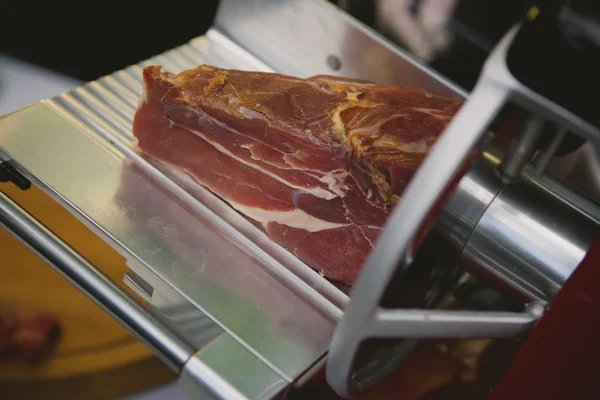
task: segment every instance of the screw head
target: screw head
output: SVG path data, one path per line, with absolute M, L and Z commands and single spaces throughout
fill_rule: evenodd
M 341 61 L 338 56 L 334 55 L 329 55 L 327 58 L 327 63 L 330 68 L 336 71 L 340 69 L 341 67 Z

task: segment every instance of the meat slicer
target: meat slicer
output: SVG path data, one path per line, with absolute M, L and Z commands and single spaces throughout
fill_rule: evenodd
M 0 117 L 0 179 L 26 190 L 33 184 L 42 189 L 122 254 L 129 268 L 123 279 L 139 298 L 130 295 L 35 218 L 0 191 L 0 224 L 118 321 L 179 374 L 179 385 L 193 398 L 244 399 L 283 398 L 291 387 L 300 387 L 325 368 L 329 385 L 342 397 L 353 397 L 369 391 L 410 353 L 416 341 L 429 338 L 528 338 L 491 397 L 522 395 L 543 385 L 555 395 L 567 384 L 592 389 L 587 363 L 600 359 L 593 340 L 599 303 L 600 275 L 597 270 L 600 209 L 597 202 L 596 149 L 600 133 L 596 108 L 574 91 L 599 88 L 592 71 L 597 71 L 598 13 L 579 14 L 570 1 L 531 7 L 523 21 L 510 30 L 488 58 L 475 89 L 468 94 L 331 4 L 318 0 L 222 0 L 214 25 L 208 32 L 184 45 L 57 96 Z M 141 91 L 141 67 L 158 63 L 174 73 L 204 63 L 227 68 L 280 72 L 301 77 L 328 74 L 421 87 L 438 94 L 467 100 L 409 184 L 352 291 L 341 289 L 288 253 L 210 192 L 181 177 L 169 176 L 133 151 L 132 120 Z M 451 310 L 441 307 L 442 298 L 467 279 L 477 279 L 520 305 L 512 310 Z M 372 339 L 395 339 L 395 345 L 356 360 L 362 342 Z M 578 361 L 578 367 L 554 380 L 553 364 Z M 423 287 L 415 301 L 404 302 L 402 292 L 413 285 Z M 566 170 L 574 162 L 586 166 L 590 180 Z M 390 290 L 398 301 L 381 304 Z M 564 68 L 559 60 L 569 58 L 570 64 Z M 555 345 L 569 339 L 569 347 Z

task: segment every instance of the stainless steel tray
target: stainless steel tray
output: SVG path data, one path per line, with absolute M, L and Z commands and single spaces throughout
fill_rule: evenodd
M 318 0 L 273 0 L 251 1 L 222 0 L 215 25 L 204 35 L 184 45 L 56 97 L 0 117 L 0 158 L 14 162 L 14 166 L 125 256 L 131 271 L 124 280 L 151 306 L 151 312 L 194 350 L 182 374 L 182 384 L 190 393 L 206 387 L 210 374 L 197 377 L 198 361 L 234 386 L 244 398 L 267 398 L 300 377 L 326 354 L 336 323 L 349 299 L 342 291 L 279 246 L 213 194 L 166 167 L 147 160 L 137 153 L 130 127 L 141 90 L 141 70 L 145 65 L 159 64 L 173 73 L 205 63 L 227 68 L 281 72 L 301 76 L 329 74 L 420 86 L 440 94 L 463 98 L 464 92 L 402 53 L 332 5 Z M 333 57 L 339 62 L 330 65 L 326 62 Z

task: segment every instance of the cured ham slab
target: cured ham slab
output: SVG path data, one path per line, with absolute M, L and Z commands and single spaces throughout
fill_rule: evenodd
M 460 106 L 459 101 L 434 95 L 421 89 L 324 76 L 302 79 L 280 74 L 221 69 L 205 64 L 175 75 L 161 70 L 161 66 L 150 66 L 143 69 L 144 89 L 134 121 L 133 132 L 143 153 L 184 172 L 225 200 L 235 209 L 261 226 L 271 239 L 288 249 L 304 262 L 330 279 L 352 285 L 371 250 L 392 208 L 431 147 Z

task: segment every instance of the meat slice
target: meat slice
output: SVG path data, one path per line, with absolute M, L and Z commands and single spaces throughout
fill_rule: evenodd
M 389 85 L 377 85 L 369 82 L 325 76 L 302 79 L 279 74 L 220 69 L 212 66 L 202 65 L 175 75 L 162 71 L 160 66 L 150 66 L 143 69 L 144 89 L 134 121 L 133 132 L 143 153 L 190 175 L 248 218 L 258 223 L 272 239 L 292 252 L 303 261 L 330 279 L 352 285 L 371 250 L 392 208 L 431 147 L 460 106 L 459 101 L 434 95 L 421 89 Z

